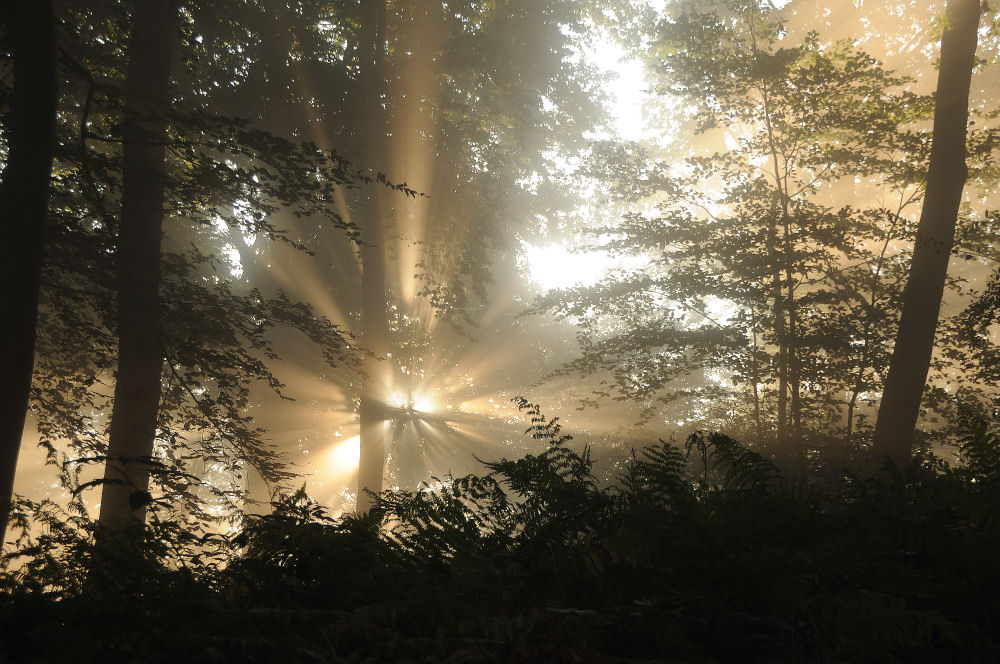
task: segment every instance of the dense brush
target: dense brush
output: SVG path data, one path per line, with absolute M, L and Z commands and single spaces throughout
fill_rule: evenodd
M 719 433 L 694 433 L 682 447 L 663 441 L 635 452 L 615 483 L 596 480 L 588 448 L 579 449 L 536 405 L 520 400 L 531 424 L 526 433 L 546 444 L 537 454 L 485 463 L 484 474 L 435 479 L 415 491 L 384 491 L 369 514 L 333 519 L 301 489 L 275 502 L 271 514 L 249 518 L 235 537 L 196 540 L 170 523 L 157 522 L 123 540 L 116 558 L 93 545 L 92 530 L 81 516 L 24 502 L 17 518 L 26 527 L 32 512 L 45 523 L 41 534 L 22 538 L 20 549 L 7 556 L 0 616 L 5 661 L 197 662 L 504 661 L 997 661 L 1000 645 L 991 626 L 1000 614 L 997 518 L 999 440 L 984 416 L 966 413 L 958 465 L 924 457 L 894 476 L 847 478 L 839 494 L 819 496 L 786 479 L 768 459 Z M 83 625 L 58 644 L 46 636 L 68 624 Z

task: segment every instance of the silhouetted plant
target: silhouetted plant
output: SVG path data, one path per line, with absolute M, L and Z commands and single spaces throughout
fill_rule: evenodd
M 633 453 L 616 481 L 602 486 L 592 475 L 589 449 L 576 450 L 555 421 L 524 399 L 516 401 L 545 448 L 538 453 L 487 463 L 485 474 L 434 479 L 414 491 L 383 491 L 368 515 L 333 518 L 302 489 L 274 500 L 270 514 L 248 515 L 235 536 L 194 536 L 173 523 L 156 521 L 115 544 L 121 556 L 103 567 L 91 524 L 77 509 L 22 502 L 14 516 L 24 526 L 32 519 L 43 527 L 23 536 L 0 581 L 0 637 L 19 645 L 3 654 L 13 661 L 64 661 L 65 651 L 43 643 L 45 631 L 70 623 L 87 626 L 74 634 L 80 661 L 269 661 L 749 661 L 991 661 L 1000 655 L 1000 643 L 990 627 L 1000 605 L 993 588 L 1000 584 L 999 533 L 995 526 L 997 443 L 988 415 L 968 410 L 960 464 L 952 466 L 930 456 L 916 461 L 896 474 L 863 479 L 846 475 L 838 494 L 786 481 L 771 462 L 722 434 L 699 432 L 679 446 L 665 440 Z

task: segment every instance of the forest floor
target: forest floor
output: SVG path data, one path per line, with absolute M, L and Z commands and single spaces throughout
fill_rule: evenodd
M 594 479 L 588 454 L 573 451 L 553 436 L 545 453 L 487 464 L 485 474 L 457 479 L 435 491 L 383 493 L 371 515 L 332 519 L 302 491 L 276 502 L 272 514 L 248 519 L 236 536 L 199 540 L 178 524 L 154 519 L 145 529 L 95 546 L 87 527 L 56 521 L 9 556 L 0 599 L 0 662 L 900 662 L 1000 662 L 1000 456 L 995 438 L 972 441 L 960 467 L 923 457 L 904 471 L 863 479 L 846 475 L 829 484 L 788 480 L 769 460 L 719 434 L 695 435 L 681 448 L 662 443 L 637 452 L 628 469 L 612 486 Z

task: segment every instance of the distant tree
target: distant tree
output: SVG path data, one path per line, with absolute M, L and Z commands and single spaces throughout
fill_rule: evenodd
M 913 436 L 932 356 L 939 312 L 954 241 L 959 208 L 968 172 L 966 165 L 966 145 L 969 114 L 969 93 L 977 43 L 980 14 L 980 0 L 949 0 L 942 40 L 934 120 L 933 143 L 927 175 L 926 193 L 918 227 L 908 279 L 903 294 L 901 319 L 875 427 L 873 452 L 878 458 L 889 457 L 898 467 L 906 464 L 910 458 Z
M 14 77 L 12 93 L 3 100 L 5 163 L 0 184 L 0 210 L 5 250 L 0 265 L 0 274 L 7 296 L 0 310 L 3 350 L 0 354 L 0 452 L 0 546 L 5 536 L 14 479 L 30 388 L 34 354 L 44 231 L 46 224 L 55 131 L 57 95 L 53 9 L 51 0 L 16 2 L 4 5 L 2 10 L 4 51 L 9 48 L 11 70 L 3 72 L 4 78 Z
M 847 43 L 826 44 L 814 33 L 793 44 L 780 15 L 765 3 L 734 1 L 681 2 L 654 24 L 648 62 L 660 93 L 687 104 L 691 126 L 707 146 L 682 161 L 658 159 L 640 146 L 597 145 L 588 173 L 598 177 L 603 167 L 616 174 L 622 199 L 643 201 L 654 211 L 629 213 L 619 222 L 598 224 L 596 247 L 649 257 L 649 270 L 590 288 L 572 289 L 540 301 L 582 326 L 583 355 L 565 370 L 610 371 L 612 379 L 605 393 L 642 402 L 651 411 L 686 398 L 702 404 L 690 407 L 702 419 L 712 404 L 749 413 L 746 433 L 804 462 L 810 433 L 841 426 L 856 429 L 858 397 L 876 390 L 886 356 L 880 350 L 888 313 L 895 305 L 900 261 L 886 249 L 913 234 L 902 212 L 922 196 L 917 167 L 926 157 L 926 136 L 914 128 L 930 109 L 929 100 L 906 90 L 912 79 L 887 71 L 870 56 Z M 897 202 L 887 210 L 838 204 L 835 195 L 854 189 L 862 194 L 880 190 Z M 741 390 L 735 398 L 722 381 L 735 383 Z

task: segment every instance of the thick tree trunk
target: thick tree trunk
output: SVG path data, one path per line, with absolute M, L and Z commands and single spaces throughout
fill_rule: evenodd
M 0 215 L 6 250 L 0 264 L 0 277 L 6 292 L 5 302 L 0 309 L 0 327 L 4 349 L 0 356 L 0 389 L 4 395 L 0 403 L 0 545 L 5 537 L 11 495 L 31 383 L 41 267 L 43 233 L 46 220 L 54 141 L 57 95 L 54 55 L 53 9 L 51 0 L 35 0 L 31 2 L 15 2 L 10 5 L 11 24 L 7 27 L 13 37 L 14 86 L 8 140 L 9 149 L 0 187 Z
M 388 370 L 385 358 L 388 354 L 388 319 L 386 293 L 385 238 L 381 201 L 382 187 L 377 183 L 372 186 L 359 223 L 362 233 L 360 252 L 362 267 L 362 281 L 361 342 L 369 355 L 364 364 L 364 374 L 359 407 L 360 431 L 360 450 L 358 476 L 357 511 L 362 514 L 370 509 L 372 502 L 369 492 L 381 492 L 387 445 L 386 438 L 385 407 L 388 383 Z M 378 167 L 385 163 L 385 113 L 382 107 L 381 95 L 384 85 L 383 65 L 385 50 L 385 29 L 387 17 L 385 0 L 363 0 L 364 7 L 361 51 L 364 98 L 362 103 L 370 123 L 368 152 L 370 163 Z
M 932 149 L 926 189 L 908 281 L 904 290 L 901 320 L 876 424 L 873 453 L 880 459 L 888 456 L 898 467 L 906 464 L 910 457 L 914 431 L 931 358 L 936 327 L 963 189 L 967 176 L 965 149 L 969 94 L 980 12 L 980 0 L 948 0 L 946 28 L 942 37 L 940 67 L 936 96 Z
M 169 70 L 174 27 L 172 0 L 141 0 L 135 3 L 134 25 L 129 43 L 130 64 L 127 71 L 123 125 L 123 173 L 121 226 L 117 261 L 119 355 L 108 454 L 100 510 L 100 527 L 118 531 L 131 522 L 144 521 L 149 493 L 149 460 L 153 454 L 161 388 L 163 360 L 162 331 L 159 297 L 161 233 L 164 214 L 166 116 L 169 103 Z

